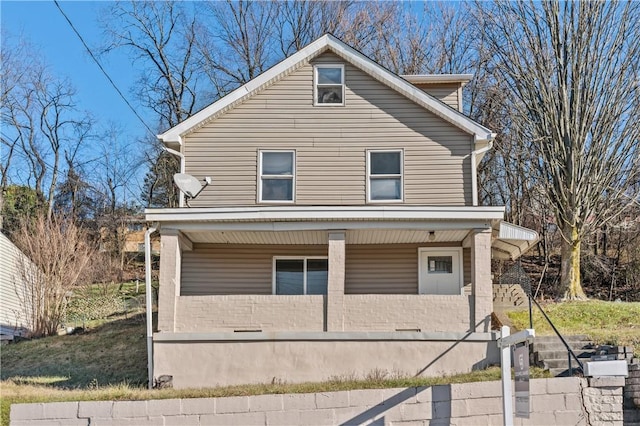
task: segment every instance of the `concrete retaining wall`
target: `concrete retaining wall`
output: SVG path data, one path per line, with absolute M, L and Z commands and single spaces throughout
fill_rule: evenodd
M 448 341 L 422 340 L 390 340 L 389 337 L 399 337 L 399 333 L 389 333 L 386 340 L 381 339 L 373 340 L 363 333 L 356 333 L 344 335 L 337 333 L 344 340 L 290 340 L 218 341 L 173 340 L 161 341 L 158 334 L 154 343 L 154 376 L 171 375 L 173 387 L 177 389 L 184 388 L 266 383 L 277 381 L 291 383 L 327 381 L 333 377 L 364 376 L 372 371 L 381 370 L 404 376 L 422 375 L 439 377 L 448 374 L 464 373 L 485 367 L 499 360 L 495 344 L 486 333 L 479 333 L 480 337 L 471 332 L 467 337 L 455 335 Z M 406 333 L 411 336 L 417 336 L 421 333 Z
M 640 426 L 640 364 L 637 360 L 633 360 L 636 361 L 628 366 L 629 371 L 624 390 L 624 422 L 625 426 Z
M 140 401 L 102 401 L 35 404 L 15 404 L 11 406 L 11 426 L 75 425 L 90 426 L 151 425 L 298 425 L 302 424 L 329 425 L 367 424 L 386 425 L 436 424 L 471 425 L 502 424 L 501 382 L 481 382 L 427 387 L 345 391 L 326 393 L 267 395 L 244 397 L 179 399 Z M 622 404 L 624 379 L 589 380 L 578 378 L 531 379 L 531 417 L 522 421 L 523 425 L 622 425 Z

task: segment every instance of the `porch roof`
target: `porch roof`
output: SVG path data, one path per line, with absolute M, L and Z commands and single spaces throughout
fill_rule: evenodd
M 181 208 L 155 209 L 145 209 L 146 221 L 179 223 L 200 222 L 266 222 L 289 221 L 346 221 L 360 220 L 364 221 L 377 220 L 482 220 L 486 221 L 501 220 L 504 215 L 505 208 L 500 206 L 496 207 L 460 206 L 254 206 L 250 207 Z
M 346 240 L 347 244 L 379 244 L 464 242 L 466 236 L 474 229 L 492 229 L 492 257 L 500 259 L 515 259 L 524 253 L 538 241 L 538 235 L 535 231 L 502 221 L 504 214 L 504 207 L 457 206 L 453 207 L 393 206 L 256 206 L 250 207 L 147 209 L 145 213 L 147 221 L 156 222 L 160 228 L 179 230 L 193 243 L 244 244 L 327 244 L 327 230 L 347 230 Z
M 503 221 L 493 227 L 492 250 L 492 257 L 498 259 L 506 259 L 515 260 L 531 248 L 536 245 L 539 240 L 539 236 L 537 232 L 533 230 Z

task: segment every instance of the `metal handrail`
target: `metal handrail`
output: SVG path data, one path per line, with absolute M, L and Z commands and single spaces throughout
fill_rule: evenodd
M 569 377 L 573 376 L 573 370 L 571 360 L 571 356 L 575 359 L 579 366 L 580 370 L 584 372 L 584 366 L 575 354 L 564 338 L 562 336 L 548 316 L 542 308 L 540 304 L 529 294 L 529 298 L 538 308 L 553 330 L 560 339 L 564 345 L 568 352 L 568 363 Z

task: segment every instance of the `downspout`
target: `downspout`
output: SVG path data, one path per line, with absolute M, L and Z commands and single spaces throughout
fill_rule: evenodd
M 471 152 L 471 167 L 472 189 L 472 200 L 473 206 L 478 206 L 478 186 L 477 167 L 477 163 L 476 158 L 483 155 L 493 147 L 493 141 L 495 137 L 495 134 L 491 134 L 487 139 L 485 139 L 488 143 L 488 145 L 482 148 L 475 150 Z M 476 136 L 476 143 L 479 141 Z
M 153 349 L 152 306 L 152 298 L 151 267 L 152 263 L 151 252 L 151 234 L 155 232 L 159 224 L 155 223 L 145 232 L 145 281 L 146 303 L 147 346 L 148 368 L 148 388 L 153 389 Z
M 161 148 L 170 154 L 178 156 L 180 159 L 180 173 L 185 173 L 185 158 L 184 154 L 178 151 L 172 149 L 165 146 Z M 184 195 L 181 190 L 180 192 L 179 203 L 179 207 L 184 207 Z

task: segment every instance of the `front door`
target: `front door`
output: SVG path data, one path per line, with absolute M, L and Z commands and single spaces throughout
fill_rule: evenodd
M 462 248 L 419 248 L 419 294 L 458 295 L 462 294 Z

